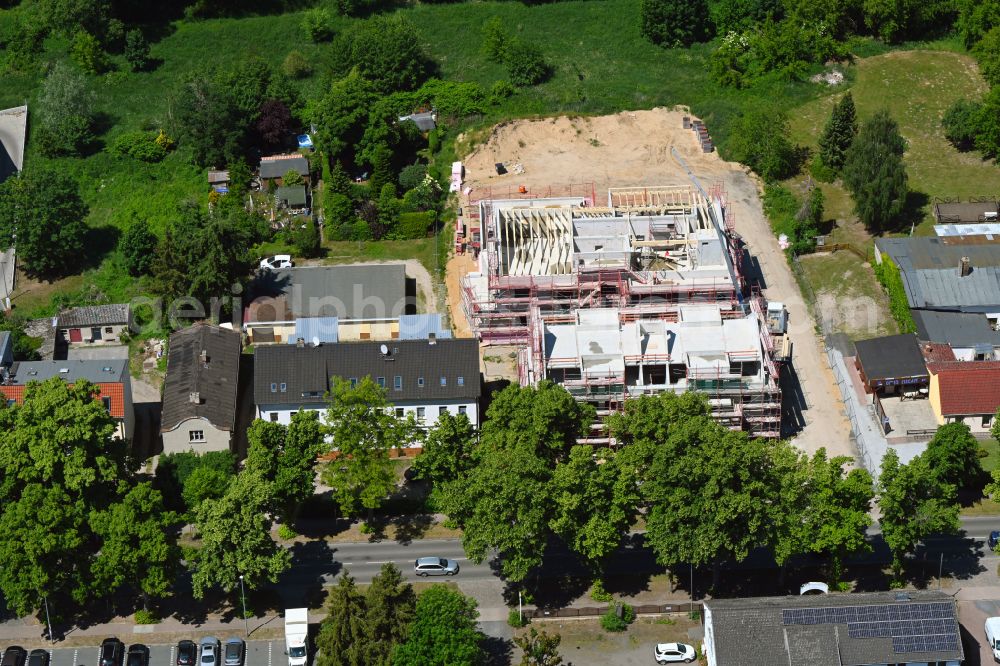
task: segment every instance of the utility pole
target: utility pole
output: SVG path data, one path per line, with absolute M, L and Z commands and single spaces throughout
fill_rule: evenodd
M 938 588 L 940 591 L 942 586 L 943 564 L 943 550 L 940 554 L 939 567 Z
M 241 573 L 239 576 L 241 591 L 241 597 L 243 610 L 243 614 L 245 626 L 245 634 L 247 638 L 249 636 L 248 621 L 245 600 L 244 577 Z
M 47 596 L 43 598 L 45 607 L 48 636 L 50 642 L 53 642 L 52 626 L 51 624 L 47 599 Z

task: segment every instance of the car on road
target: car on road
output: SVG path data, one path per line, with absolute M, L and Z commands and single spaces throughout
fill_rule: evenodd
M 260 262 L 260 270 L 275 270 L 288 268 L 292 268 L 294 265 L 291 255 L 284 254 L 263 258 Z
M 212 637 L 206 637 L 201 639 L 199 653 L 199 666 L 219 666 L 219 659 L 220 643 L 219 639 Z
M 41 649 L 34 649 L 29 653 L 27 661 L 27 666 L 49 666 L 50 654 L 47 650 Z
M 14 645 L 9 647 L 3 652 L 3 656 L 0 662 L 3 666 L 24 666 L 26 655 L 26 650 L 22 647 Z
M 1000 531 L 995 530 L 990 532 L 988 539 L 988 545 L 991 551 L 995 551 L 1000 540 Z
M 415 560 L 414 567 L 415 574 L 419 576 L 442 575 L 456 575 L 459 571 L 459 566 L 456 561 L 444 558 L 434 557 L 423 557 Z
M 149 648 L 142 644 L 133 644 L 128 649 L 126 660 L 126 666 L 149 666 Z
M 100 651 L 99 666 L 121 666 L 124 654 L 124 643 L 115 637 L 111 637 L 102 641 Z
M 654 651 L 654 656 L 657 664 L 680 663 L 689 663 L 694 661 L 697 657 L 694 647 L 683 643 L 660 643 L 655 646 Z
M 224 666 L 243 666 L 245 655 L 245 643 L 241 638 L 233 637 L 227 640 L 225 644 L 224 655 Z
M 196 644 L 190 640 L 181 640 L 177 645 L 177 653 L 175 666 L 194 666 L 198 656 L 198 649 Z

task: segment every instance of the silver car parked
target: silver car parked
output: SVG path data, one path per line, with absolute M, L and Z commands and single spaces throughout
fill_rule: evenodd
M 220 666 L 219 654 L 220 650 L 220 640 L 214 637 L 206 637 L 201 639 L 199 647 L 199 666 Z
M 420 576 L 441 575 L 456 575 L 459 571 L 459 566 L 457 562 L 449 559 L 434 557 L 424 557 L 416 560 L 414 566 L 416 575 Z

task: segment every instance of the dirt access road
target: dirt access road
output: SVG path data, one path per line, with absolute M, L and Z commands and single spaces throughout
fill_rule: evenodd
M 794 347 L 794 366 L 801 391 L 799 406 L 806 424 L 793 441 L 809 454 L 824 446 L 830 455 L 855 455 L 839 393 L 817 336 L 814 323 L 761 208 L 758 182 L 739 164 L 722 161 L 716 153 L 703 154 L 693 132 L 682 128 L 683 110 L 659 109 L 595 117 L 565 117 L 514 121 L 497 125 L 485 141 L 473 147 L 465 159 L 466 185 L 473 188 L 473 197 L 481 198 L 487 190 L 498 197 L 515 196 L 520 185 L 537 195 L 565 193 L 571 183 L 573 194 L 594 191 L 601 202 L 609 187 L 624 186 L 691 185 L 687 175 L 670 152 L 675 147 L 706 189 L 718 183 L 723 183 L 737 230 L 760 265 L 766 297 L 785 303 L 790 315 L 790 332 Z M 508 173 L 498 177 L 493 166 L 498 162 L 507 163 Z M 471 261 L 454 264 L 454 271 L 468 271 Z M 449 263 L 449 286 L 458 282 Z M 513 174 L 515 162 L 523 167 L 522 174 Z M 456 300 L 449 293 L 449 303 L 454 307 Z

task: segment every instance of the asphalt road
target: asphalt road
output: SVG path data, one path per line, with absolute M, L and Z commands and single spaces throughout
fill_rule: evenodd
M 244 666 L 282 666 L 285 660 L 283 643 L 279 641 L 248 641 Z M 99 646 L 76 648 L 57 648 L 50 651 L 51 657 L 50 666 L 96 666 L 99 662 Z M 150 655 L 149 666 L 175 666 L 176 645 L 154 645 L 149 646 Z M 138 636 L 127 636 L 123 639 L 133 639 L 126 646 L 141 642 Z M 224 642 L 228 636 L 217 636 Z

